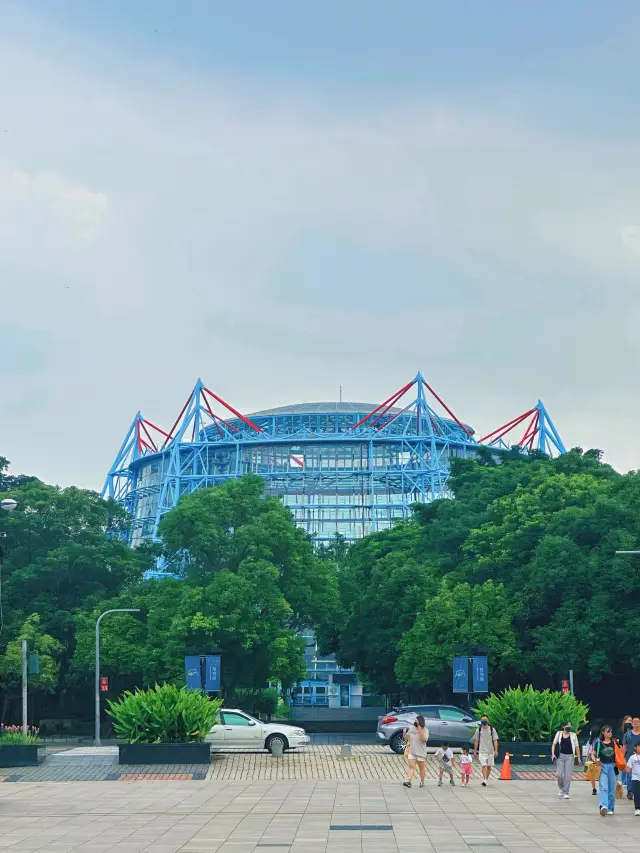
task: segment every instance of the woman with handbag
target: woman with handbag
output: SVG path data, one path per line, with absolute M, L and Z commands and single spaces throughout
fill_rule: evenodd
M 572 731 L 572 724 L 569 720 L 562 729 L 556 733 L 552 746 L 552 761 L 556 762 L 557 781 L 559 790 L 558 797 L 568 799 L 572 778 L 575 759 L 580 766 L 581 762 L 580 748 L 577 735 Z
M 601 763 L 600 784 L 600 816 L 614 815 L 616 784 L 616 776 L 618 752 L 621 756 L 621 749 L 614 739 L 611 726 L 605 725 L 602 730 L 600 737 L 596 742 L 594 752 L 595 759 Z
M 407 778 L 403 785 L 408 788 L 412 788 L 412 779 L 414 774 L 416 762 L 418 765 L 420 780 L 420 787 L 423 788 L 425 783 L 425 760 L 427 756 L 427 744 L 429 736 L 429 732 L 426 726 L 425 720 L 422 715 L 418 715 L 411 728 L 404 731 L 404 738 L 407 743 L 405 750 L 405 755 L 408 759 L 408 771 Z
M 595 745 L 598 739 L 598 733 L 597 729 L 593 729 L 590 733 L 590 737 L 586 743 L 585 766 L 585 775 L 590 782 L 592 787 L 592 795 L 596 797 L 598 793 L 597 784 L 600 774 L 601 766 L 600 762 L 596 760 L 594 755 Z

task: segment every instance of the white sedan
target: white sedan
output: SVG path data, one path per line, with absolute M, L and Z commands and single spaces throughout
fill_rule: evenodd
M 305 730 L 296 726 L 278 723 L 262 723 L 241 710 L 224 708 L 219 711 L 220 721 L 213 726 L 205 739 L 214 748 L 224 748 L 266 749 L 271 752 L 275 744 L 281 744 L 283 751 L 308 744 L 310 739 Z

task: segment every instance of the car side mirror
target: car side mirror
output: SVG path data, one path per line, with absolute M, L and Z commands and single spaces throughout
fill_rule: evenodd
M 469 717 L 464 717 L 462 721 L 464 723 L 468 723 L 473 722 L 473 718 Z
M 253 721 L 249 721 L 249 726 L 254 726 L 257 724 Z

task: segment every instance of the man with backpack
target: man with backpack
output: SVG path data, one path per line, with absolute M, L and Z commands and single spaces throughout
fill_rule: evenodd
M 498 735 L 494 728 L 490 725 L 487 715 L 482 715 L 479 728 L 477 728 L 474 745 L 474 756 L 480 760 L 483 780 L 481 784 L 486 787 L 493 766 L 498 755 Z

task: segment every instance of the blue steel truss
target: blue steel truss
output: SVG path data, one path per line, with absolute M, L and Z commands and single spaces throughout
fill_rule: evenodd
M 390 526 L 397 520 L 408 517 L 411 504 L 450 496 L 448 485 L 451 458 L 472 456 L 482 443 L 499 453 L 508 447 L 507 434 L 523 423 L 527 428 L 518 445 L 525 453 L 535 448 L 551 454 L 566 452 L 561 439 L 542 403 L 479 440 L 471 427 L 458 420 L 420 373 L 377 407 L 349 403 L 303 404 L 262 412 L 246 417 L 198 380 L 171 429 L 167 433 L 137 413 L 107 476 L 102 495 L 114 498 L 128 509 L 133 517 L 131 543 L 157 538 L 159 522 L 184 494 L 252 472 L 265 478 L 265 493 L 279 496 L 292 512 L 297 523 L 316 539 L 327 540 L 340 533 L 350 540 Z M 436 405 L 448 415 L 439 414 Z

